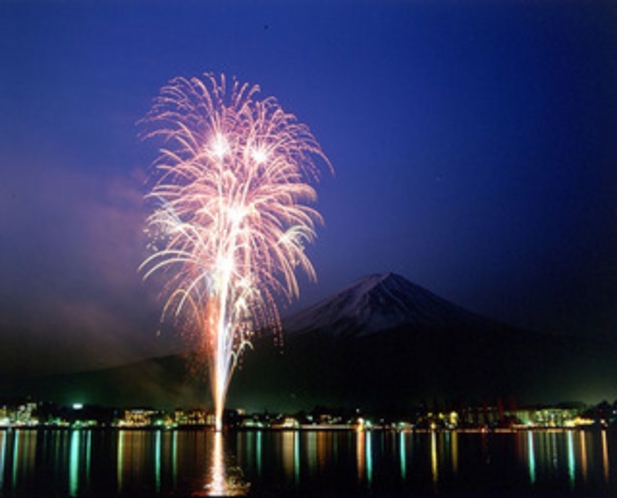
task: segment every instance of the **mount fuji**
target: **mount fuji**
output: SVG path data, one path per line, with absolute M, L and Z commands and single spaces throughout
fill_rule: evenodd
M 456 327 L 464 325 L 478 327 L 483 329 L 487 327 L 487 320 L 451 303 L 397 274 L 388 273 L 370 275 L 357 281 L 342 291 L 291 317 L 284 321 L 283 326 L 285 333 L 298 334 L 309 331 L 320 330 L 335 337 L 360 337 L 403 326 L 425 326 Z

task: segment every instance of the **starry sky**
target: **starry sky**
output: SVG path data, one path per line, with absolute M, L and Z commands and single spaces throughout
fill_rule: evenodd
M 102 367 L 183 349 L 182 343 L 170 329 L 157 333 L 160 309 L 155 286 L 143 283 L 137 269 L 146 252 L 144 235 L 146 171 L 158 153 L 155 144 L 139 140 L 137 123 L 148 111 L 160 88 L 173 77 L 223 73 L 261 87 L 260 97 L 275 96 L 283 108 L 311 128 L 334 167 L 334 176 L 323 170 L 318 208 L 326 220 L 316 243 L 308 249 L 320 280 L 315 285 L 301 278 L 301 299 L 281 314 L 307 306 L 367 274 L 392 271 L 468 309 L 513 325 L 551 333 L 617 339 L 617 7 L 609 2 L 298 1 L 7 1 L 0 3 L 0 172 L 0 374 L 40 373 Z

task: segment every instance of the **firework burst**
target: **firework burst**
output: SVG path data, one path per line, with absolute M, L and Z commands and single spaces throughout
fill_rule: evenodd
M 304 251 L 305 244 L 313 241 L 321 216 L 312 206 L 316 200 L 316 192 L 310 183 L 318 181 L 319 171 L 313 159 L 318 158 L 330 164 L 309 129 L 283 110 L 274 98 L 255 99 L 258 87 L 205 74 L 203 79 L 176 78 L 163 88 L 143 122 L 148 128 L 144 137 L 163 139 L 164 147 L 153 165 L 154 185 L 147 197 L 155 206 L 147 221 L 152 253 L 141 265 L 145 278 L 160 272 L 165 274 L 163 319 L 170 314 L 184 320 L 206 361 L 215 410 L 216 428 L 221 429 L 223 408 L 230 379 L 239 358 L 259 328 L 268 327 L 280 332 L 280 323 L 275 298 L 282 295 L 288 302 L 298 296 L 298 285 L 294 271 L 299 267 L 313 280 L 316 274 Z

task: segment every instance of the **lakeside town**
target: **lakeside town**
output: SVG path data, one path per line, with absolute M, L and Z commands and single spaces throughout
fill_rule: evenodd
M 617 401 L 611 404 L 604 401 L 596 405 L 585 405 L 581 403 L 564 403 L 553 406 L 537 406 L 521 408 L 505 408 L 501 402 L 491 405 L 452 407 L 440 410 L 422 407 L 405 417 L 387 418 L 364 412 L 360 409 L 350 410 L 334 410 L 318 406 L 310 412 L 301 412 L 292 414 L 263 412 L 259 413 L 248 413 L 242 409 L 227 409 L 224 415 L 224 428 L 236 430 L 394 430 L 399 431 L 422 430 L 520 430 L 543 429 L 585 429 L 617 427 Z M 143 407 L 125 408 L 90 405 L 77 402 L 69 406 L 61 406 L 51 402 L 34 401 L 29 399 L 0 400 L 0 429 L 24 428 L 28 429 L 61 428 L 79 429 L 94 428 L 139 429 L 155 429 L 168 430 L 190 428 L 212 428 L 215 422 L 213 411 L 203 408 L 177 408 L 172 411 Z

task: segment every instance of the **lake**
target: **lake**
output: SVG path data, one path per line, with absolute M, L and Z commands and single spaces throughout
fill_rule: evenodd
M 203 430 L 118 430 L 114 429 L 66 430 L 40 429 L 36 430 L 0 429 L 0 496 L 35 496 L 55 494 L 64 496 L 175 495 L 316 494 L 422 494 L 475 493 L 617 495 L 617 432 L 611 431 L 427 432 L 365 431 L 244 431 L 219 433 Z

